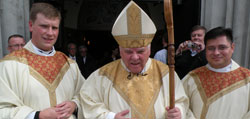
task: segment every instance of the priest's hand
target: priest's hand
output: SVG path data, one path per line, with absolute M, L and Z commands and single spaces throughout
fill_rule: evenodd
M 125 110 L 123 111 L 122 111 L 118 113 L 115 115 L 115 119 L 130 119 L 128 118 L 123 117 L 129 113 L 129 110 Z
M 50 108 L 48 108 L 41 111 L 40 110 L 39 119 L 57 119 L 58 115 L 57 112 L 56 112 L 54 107 Z
M 61 103 L 57 105 L 56 104 L 56 109 L 55 109 L 58 114 L 59 114 L 58 119 L 68 119 L 72 114 L 76 108 L 77 104 L 76 106 L 75 102 L 71 101 L 65 101 Z
M 179 108 L 177 107 L 173 107 L 175 108 L 171 109 L 168 107 L 166 107 L 167 112 L 166 115 L 166 119 L 181 119 L 181 113 Z

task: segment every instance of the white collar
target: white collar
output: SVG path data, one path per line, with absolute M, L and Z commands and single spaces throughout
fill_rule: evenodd
M 232 67 L 232 60 L 231 63 L 225 67 L 217 69 L 213 68 L 209 63 L 205 66 L 210 70 L 211 70 L 215 72 L 222 72 L 220 73 L 225 72 L 223 73 L 228 72 L 230 72 Z
M 53 46 L 51 51 L 44 51 L 38 48 L 31 42 L 33 48 L 36 54 L 43 56 L 54 56 L 54 55 L 56 52 L 54 48 L 54 46 Z
M 69 53 L 69 57 L 72 58 L 76 58 L 76 56 L 71 56 Z

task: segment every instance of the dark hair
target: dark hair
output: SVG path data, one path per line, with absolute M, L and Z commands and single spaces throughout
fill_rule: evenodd
M 22 35 L 18 34 L 14 34 L 8 37 L 8 44 L 10 40 L 10 39 L 15 37 L 19 37 L 24 39 L 24 37 Z
M 168 42 L 168 33 L 166 31 L 162 36 L 162 40 L 164 40 L 167 44 Z
M 88 48 L 84 45 L 80 45 L 78 49 L 80 50 L 84 48 L 86 49 Z
M 231 43 L 233 43 L 233 39 L 232 30 L 229 28 L 217 27 L 213 29 L 212 29 L 206 33 L 205 38 L 204 42 L 205 40 L 205 46 L 207 42 L 207 41 L 213 39 L 214 39 L 221 36 L 226 36 L 228 41 Z
M 33 23 L 36 20 L 37 14 L 41 13 L 42 14 L 46 17 L 50 19 L 60 18 L 58 19 L 61 20 L 61 15 L 59 11 L 57 10 L 59 9 L 57 9 L 50 4 L 46 3 L 34 3 L 33 5 L 32 3 L 32 7 L 30 13 L 30 19 Z
M 207 30 L 206 29 L 204 26 L 196 25 L 192 27 L 190 34 L 192 34 L 192 32 L 199 30 L 204 30 L 204 32 L 205 34 Z
M 71 42 L 71 44 L 70 42 L 67 46 L 68 50 L 72 44 L 73 45 L 76 47 L 77 47 L 76 44 Z

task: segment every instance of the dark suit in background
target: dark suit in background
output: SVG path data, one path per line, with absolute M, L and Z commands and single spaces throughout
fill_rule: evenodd
M 199 67 L 206 65 L 207 63 L 205 52 L 205 50 L 202 51 L 194 56 L 191 56 L 191 51 L 189 50 L 185 50 L 187 51 L 182 52 L 182 54 L 175 57 L 175 69 L 180 79 L 181 79 L 187 74 L 191 71 Z
M 87 52 L 87 47 L 83 45 L 82 45 L 80 46 L 79 47 L 79 51 L 80 57 L 77 57 L 76 61 L 78 65 L 80 70 L 81 70 L 81 72 L 85 79 L 87 79 L 90 74 L 98 68 L 97 62 L 94 57 L 93 57 L 89 54 Z

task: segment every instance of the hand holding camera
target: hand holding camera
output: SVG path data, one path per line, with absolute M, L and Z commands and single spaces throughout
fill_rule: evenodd
M 191 41 L 190 40 L 187 44 L 188 49 L 196 50 L 200 50 L 201 48 L 201 46 Z
M 192 40 L 187 40 L 189 41 L 186 41 L 180 44 L 176 52 L 176 55 L 180 54 L 182 52 L 188 50 L 199 51 L 203 48 L 202 47 L 201 45 L 191 41 Z

